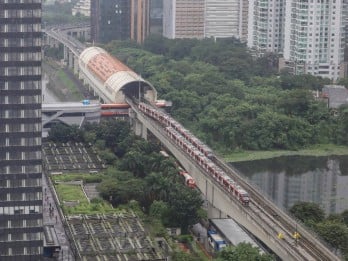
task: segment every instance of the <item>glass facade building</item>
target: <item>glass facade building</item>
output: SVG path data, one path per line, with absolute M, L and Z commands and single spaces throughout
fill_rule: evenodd
M 130 16 L 131 0 L 92 0 L 91 3 L 91 35 L 92 41 L 102 43 L 107 43 L 113 40 L 129 40 L 131 35 L 130 30 Z
M 40 260 L 42 255 L 43 236 L 42 229 L 42 172 L 41 149 L 41 0 L 0 0 L 0 260 Z

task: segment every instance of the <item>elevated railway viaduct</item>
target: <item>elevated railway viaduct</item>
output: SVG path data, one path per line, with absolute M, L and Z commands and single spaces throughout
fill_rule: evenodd
M 222 187 L 220 183 L 210 175 L 179 146 L 169 138 L 165 131 L 164 126 L 139 110 L 138 106 L 126 97 L 131 96 L 138 98 L 145 98 L 154 104 L 157 99 L 157 93 L 153 86 L 137 75 L 119 61 L 100 49 L 93 47 L 82 50 L 75 40 L 70 41 L 63 30 L 51 29 L 46 32 L 48 38 L 61 42 L 68 53 L 66 57 L 67 65 L 73 69 L 83 81 L 87 84 L 100 96 L 102 101 L 106 103 L 127 103 L 131 106 L 130 117 L 133 123 L 136 134 L 146 138 L 149 130 L 171 152 L 182 165 L 194 178 L 198 187 L 203 194 L 209 206 L 209 217 L 223 217 L 230 216 L 261 240 L 283 260 L 341 260 L 333 253 L 318 239 L 295 221 L 288 216 L 263 196 L 220 159 L 216 159 L 216 164 L 228 175 L 241 185 L 250 194 L 251 202 L 248 207 L 243 205 Z M 302 235 L 297 245 L 292 236 L 295 231 Z M 283 232 L 284 238 L 280 240 L 277 236 L 279 232 Z

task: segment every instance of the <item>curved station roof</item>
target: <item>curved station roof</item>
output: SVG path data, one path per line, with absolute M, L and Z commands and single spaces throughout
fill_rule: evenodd
M 139 98 L 139 95 L 145 98 L 151 102 L 155 102 L 157 99 L 157 92 L 153 86 L 142 78 L 128 67 L 114 57 L 113 57 L 100 47 L 91 47 L 86 49 L 81 53 L 79 58 L 80 68 L 85 71 L 85 73 L 92 75 L 95 81 L 93 82 L 97 82 L 96 86 L 109 100 L 108 102 L 120 103 L 125 102 L 125 95 Z

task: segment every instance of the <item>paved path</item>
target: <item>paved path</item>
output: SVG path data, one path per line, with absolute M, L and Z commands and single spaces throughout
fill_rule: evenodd
M 61 250 L 57 259 L 55 260 L 60 260 L 64 261 L 75 260 L 72 253 L 69 242 L 64 230 L 63 225 L 60 214 L 58 213 L 59 207 L 54 199 L 54 193 L 53 188 L 49 187 L 49 182 L 45 174 L 43 174 L 42 184 L 43 188 L 43 225 L 54 225 L 60 245 L 61 245 Z

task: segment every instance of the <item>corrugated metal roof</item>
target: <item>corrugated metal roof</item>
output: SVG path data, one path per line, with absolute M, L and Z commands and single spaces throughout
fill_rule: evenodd
M 231 244 L 235 246 L 242 242 L 250 243 L 251 245 L 255 247 L 260 247 L 233 219 L 211 219 L 211 221 L 221 233 L 223 233 L 227 240 L 231 242 Z
M 150 86 L 151 92 L 147 93 L 147 97 L 154 101 L 157 99 L 157 92 L 153 86 L 117 59 L 108 54 L 106 51 L 101 48 L 97 47 L 91 47 L 84 50 L 81 54 L 79 63 L 81 68 L 87 70 L 101 83 L 98 87 L 111 101 L 118 102 L 122 102 L 123 96 L 120 92 L 121 89 L 128 84 L 133 83 L 133 84 L 138 82 L 143 86 Z

